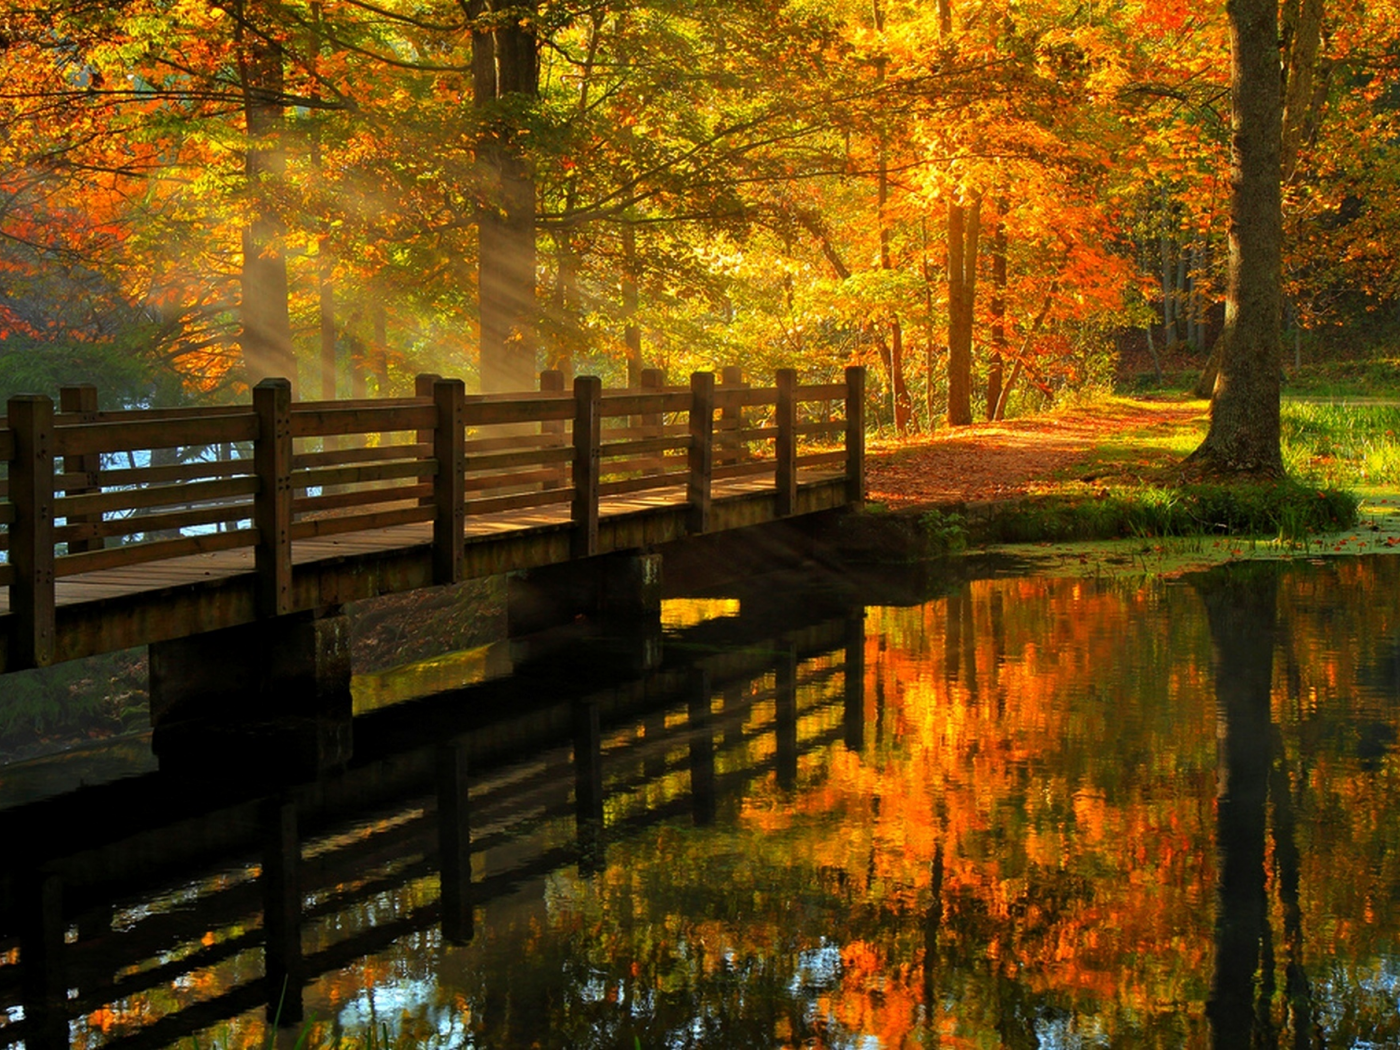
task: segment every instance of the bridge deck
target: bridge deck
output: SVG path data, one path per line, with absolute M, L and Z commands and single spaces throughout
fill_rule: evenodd
M 171 588 L 226 581 L 254 572 L 254 549 L 241 548 L 68 576 L 56 581 L 56 604 L 59 609 L 97 601 L 128 598 Z M 294 568 L 349 557 L 378 555 L 432 544 L 432 523 L 416 523 L 294 541 L 291 548 Z M 525 512 L 508 511 L 468 518 L 465 529 L 465 544 L 470 545 L 541 529 L 556 529 L 571 525 L 569 505 L 558 504 Z M 598 513 L 603 520 L 634 514 L 685 508 L 686 490 L 678 485 L 633 495 L 601 498 Z M 718 501 L 770 491 L 774 482 L 771 475 L 715 482 L 713 498 Z M 802 474 L 800 485 L 839 478 L 838 474 Z M 9 593 L 0 591 L 0 615 L 9 613 Z

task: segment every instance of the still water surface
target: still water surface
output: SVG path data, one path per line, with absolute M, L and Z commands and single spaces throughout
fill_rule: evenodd
M 605 687 L 555 674 L 378 710 L 358 720 L 352 769 L 265 801 L 223 797 L 202 822 L 211 843 L 228 828 L 225 862 L 128 895 L 71 924 L 67 1035 L 73 1046 L 257 1046 L 264 1035 L 264 939 L 290 978 L 282 1009 L 306 1019 L 291 1029 L 307 1041 L 476 1047 L 1400 1047 L 1400 558 L 1232 568 L 1180 579 L 991 578 L 914 606 L 864 605 L 781 632 L 745 620 L 733 602 L 670 603 L 663 644 L 613 647 L 604 661 L 645 673 Z M 291 918 L 262 917 L 277 836 L 294 841 L 301 877 Z M 18 1001 L 17 945 L 0 945 L 0 1018 L 43 1045 L 39 1011 Z M 494 706 L 513 717 L 462 734 L 462 709 Z

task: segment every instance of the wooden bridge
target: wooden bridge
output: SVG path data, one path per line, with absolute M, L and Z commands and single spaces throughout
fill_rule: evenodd
M 1 506 L 0 672 L 36 667 L 133 646 L 158 644 L 337 608 L 344 602 L 511 571 L 535 569 L 859 503 L 863 494 L 863 369 L 849 368 L 842 384 L 801 385 L 792 369 L 779 371 L 773 386 L 748 386 L 735 371 L 693 374 L 687 387 L 666 386 L 660 372 L 648 371 L 639 390 L 604 390 L 596 377 L 579 377 L 567 392 L 560 373 L 544 373 L 538 393 L 468 396 L 461 381 L 420 375 L 414 398 L 293 403 L 287 380 L 266 380 L 253 390 L 251 406 L 99 412 L 92 387 L 64 389 L 58 409 L 44 396 L 13 396 L 0 427 L 0 459 L 7 469 Z

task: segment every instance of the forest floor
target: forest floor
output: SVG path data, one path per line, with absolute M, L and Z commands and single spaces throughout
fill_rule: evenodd
M 872 442 L 867 454 L 867 498 L 890 509 L 903 510 L 952 504 L 995 502 L 1063 488 L 1066 483 L 1094 483 L 1113 475 L 1127 480 L 1130 475 L 1152 474 L 1168 468 L 1203 436 L 1207 420 L 1205 402 L 1172 398 L 1154 399 L 1113 397 L 1081 407 L 999 422 L 977 424 L 903 442 Z

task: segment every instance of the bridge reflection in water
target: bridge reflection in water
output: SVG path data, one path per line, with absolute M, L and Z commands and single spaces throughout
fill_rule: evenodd
M 859 607 L 844 615 L 764 634 L 742 616 L 705 621 L 665 637 L 646 630 L 604 638 L 585 625 L 514 642 L 515 673 L 455 692 L 373 711 L 354 720 L 353 761 L 314 783 L 239 783 L 223 763 L 207 783 L 158 771 L 0 811 L 0 840 L 11 845 L 0 891 L 0 1046 L 22 1040 L 30 1050 L 75 1045 L 163 1047 L 258 1009 L 286 1024 L 301 1020 L 303 988 L 409 936 L 447 943 L 470 942 L 480 916 L 565 867 L 587 875 L 604 869 L 609 841 L 670 820 L 712 823 L 722 799 L 740 798 L 747 783 L 773 775 L 791 787 L 801 755 L 840 742 L 861 747 L 864 622 Z M 84 829 L 60 840 L 45 832 L 52 828 Z

